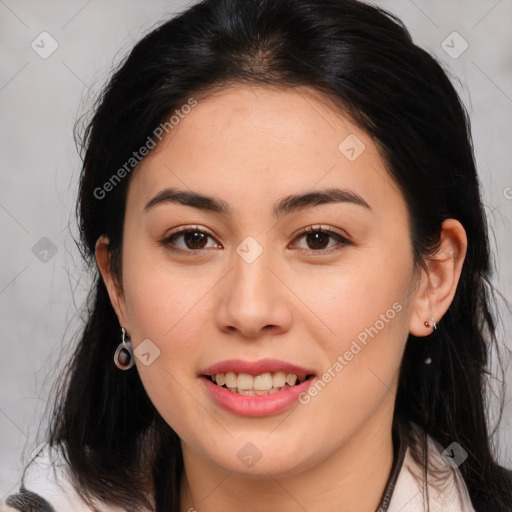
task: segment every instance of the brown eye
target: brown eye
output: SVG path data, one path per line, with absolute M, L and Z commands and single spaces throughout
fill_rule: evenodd
M 160 244 L 175 252 L 183 252 L 181 253 L 199 251 L 207 248 L 208 239 L 213 237 L 208 233 L 197 228 L 187 228 L 173 233 L 161 241 Z M 182 237 L 183 241 L 180 245 L 176 242 Z
M 309 250 L 312 252 L 320 252 L 324 251 L 328 248 L 330 240 L 334 239 L 338 243 L 333 246 L 335 251 L 346 245 L 351 245 L 351 242 L 344 237 L 337 233 L 332 231 L 319 228 L 306 228 L 298 238 L 299 239 L 304 238 L 308 247 L 304 250 Z M 330 249 L 326 252 L 332 252 Z M 340 247 L 336 247 L 337 244 Z
M 182 234 L 183 238 L 188 249 L 203 249 L 207 242 L 208 235 L 202 232 L 196 231 L 189 231 Z
M 316 232 L 314 233 L 310 233 L 306 234 L 306 239 L 311 249 L 321 250 L 326 248 L 329 242 L 330 236 L 324 232 Z

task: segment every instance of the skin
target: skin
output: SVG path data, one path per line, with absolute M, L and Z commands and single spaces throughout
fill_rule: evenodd
M 393 461 L 391 427 L 399 367 L 408 334 L 427 337 L 433 330 L 423 324 L 433 316 L 438 323 L 454 297 L 468 243 L 463 227 L 452 218 L 443 223 L 441 250 L 425 269 L 414 265 L 406 204 L 369 135 L 324 96 L 309 88 L 279 89 L 234 85 L 197 100 L 198 104 L 141 163 L 132 176 L 127 198 L 121 279 L 117 279 L 109 265 L 108 238 L 99 238 L 96 249 L 97 262 L 120 322 L 131 337 L 134 350 L 147 338 L 159 348 L 161 354 L 147 367 L 136 357 L 136 366 L 147 393 L 164 419 L 181 436 L 184 459 L 181 510 L 223 511 L 375 511 L 386 483 Z M 323 373 L 350 348 L 352 341 L 398 301 L 402 308 L 307 405 L 297 403 L 283 413 L 259 418 L 237 416 L 220 408 L 210 398 L 197 377 L 202 368 L 226 359 L 281 359 Z M 371 209 L 350 203 L 322 204 L 275 219 L 271 211 L 274 203 L 285 196 L 332 187 L 348 189 L 363 197 Z M 233 209 L 230 217 L 170 202 L 145 210 L 143 205 L 168 186 L 221 198 Z M 202 245 L 181 235 L 173 241 L 180 254 L 158 243 L 174 228 L 196 226 L 212 235 Z M 347 238 L 351 243 L 344 246 L 332 237 L 321 243 L 300 233 L 303 228 L 320 225 Z M 254 262 L 248 264 L 235 250 L 246 236 L 252 236 L 264 250 Z M 350 134 L 355 134 L 367 148 L 352 162 L 337 147 Z M 261 452 L 261 460 L 247 468 L 236 454 L 249 441 Z

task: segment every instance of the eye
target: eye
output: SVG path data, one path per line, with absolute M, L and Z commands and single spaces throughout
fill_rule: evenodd
M 159 243 L 172 251 L 181 253 L 192 252 L 196 252 L 207 248 L 207 242 L 208 238 L 214 238 L 209 233 L 200 229 L 196 225 L 195 227 L 182 229 L 174 232 L 167 236 L 162 240 Z M 180 247 L 174 242 L 177 240 L 183 236 L 184 247 Z
M 202 250 L 207 249 L 208 238 L 214 238 L 209 233 L 196 226 L 181 229 L 173 232 L 159 242 L 163 246 L 174 252 L 187 253 L 197 252 Z M 318 253 L 325 252 L 329 253 L 340 249 L 344 246 L 353 244 L 347 238 L 331 230 L 322 229 L 322 226 L 305 228 L 296 239 L 297 240 L 304 238 L 309 245 L 309 252 Z M 334 249 L 326 250 L 329 243 L 329 239 L 334 239 L 339 247 L 334 246 Z M 175 242 L 183 237 L 184 246 L 180 246 Z M 222 247 L 219 244 L 214 247 Z M 308 248 L 302 250 L 308 251 Z
M 333 252 L 339 250 L 344 246 L 353 244 L 348 239 L 333 231 L 324 229 L 320 226 L 316 227 L 308 227 L 303 230 L 297 239 L 305 238 L 311 249 L 309 252 L 322 252 L 328 247 L 329 239 L 333 239 L 338 242 L 338 247 L 334 246 L 334 250 L 328 250 L 327 253 Z

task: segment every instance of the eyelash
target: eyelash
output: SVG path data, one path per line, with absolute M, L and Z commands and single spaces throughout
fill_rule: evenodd
M 324 229 L 320 226 L 312 226 L 306 228 L 299 233 L 295 239 L 297 240 L 308 234 L 315 233 L 321 233 L 336 239 L 339 245 L 329 249 L 312 250 L 300 249 L 303 252 L 317 254 L 328 254 L 335 252 L 348 245 L 353 245 L 352 242 L 338 233 L 330 230 Z M 188 227 L 172 233 L 159 241 L 159 244 L 165 247 L 170 251 L 183 254 L 201 252 L 209 249 L 178 249 L 172 246 L 171 240 L 188 233 L 201 233 L 213 238 L 214 238 L 211 234 L 197 227 Z

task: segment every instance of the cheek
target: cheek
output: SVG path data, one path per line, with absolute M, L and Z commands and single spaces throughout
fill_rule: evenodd
M 408 311 L 411 298 L 409 290 L 412 273 L 412 261 L 405 251 L 393 259 L 374 254 L 358 259 L 357 263 L 315 281 L 318 286 L 308 289 L 308 303 L 320 320 L 320 331 L 310 333 L 321 344 L 324 355 L 324 373 L 320 378 L 326 385 L 319 383 L 317 387 L 318 395 L 324 395 L 316 401 L 319 408 L 329 402 L 338 404 L 331 414 L 342 417 L 348 410 L 364 415 L 375 409 L 394 385 L 408 333 Z
M 407 305 L 410 299 L 409 291 L 412 272 L 412 264 L 406 256 L 396 255 L 395 259 L 384 265 L 379 262 L 385 260 L 376 250 L 365 255 L 354 257 L 354 261 L 321 274 L 317 271 L 305 272 L 295 278 L 295 289 L 298 295 L 305 298 L 305 302 L 316 315 L 321 332 L 325 332 L 324 340 L 328 340 L 329 351 L 338 351 L 358 337 L 363 341 L 368 328 L 375 326 L 379 333 L 387 337 L 388 333 L 401 332 L 408 323 L 404 318 Z
M 190 340 L 201 340 L 195 330 L 199 331 L 201 325 L 196 316 L 201 313 L 201 299 L 211 285 L 204 279 L 199 279 L 191 268 L 172 266 L 161 257 L 160 251 L 134 246 L 126 246 L 126 260 L 123 264 L 123 283 L 127 310 L 130 321 L 132 343 L 137 356 L 137 347 L 148 340 L 157 347 L 152 350 L 159 354 L 154 363 L 175 375 L 183 369 L 183 360 L 197 349 Z M 147 367 L 141 366 L 142 373 L 148 373 L 148 369 L 154 372 L 153 365 Z
M 211 273 L 199 273 L 197 269 L 191 266 L 181 266 L 171 263 L 165 256 L 162 250 L 142 244 L 127 245 L 126 252 L 128 256 L 124 263 L 123 280 L 127 310 L 131 321 L 133 331 L 138 334 L 137 339 L 150 338 L 162 342 L 173 339 L 183 324 L 190 324 L 189 318 L 195 314 L 196 307 L 206 292 L 211 286 L 209 277 Z
M 200 279 L 193 271 L 152 262 L 141 253 L 130 258 L 131 264 L 125 268 L 124 278 L 126 302 L 132 329 L 132 344 L 136 355 L 149 352 L 150 358 L 136 357 L 137 370 L 147 393 L 158 412 L 183 440 L 192 443 L 190 426 L 203 414 L 202 409 L 191 399 L 196 393 L 191 377 L 195 369 L 194 362 L 205 347 L 200 346 L 204 337 L 204 319 L 208 314 L 204 297 L 215 281 L 207 282 L 207 278 Z

